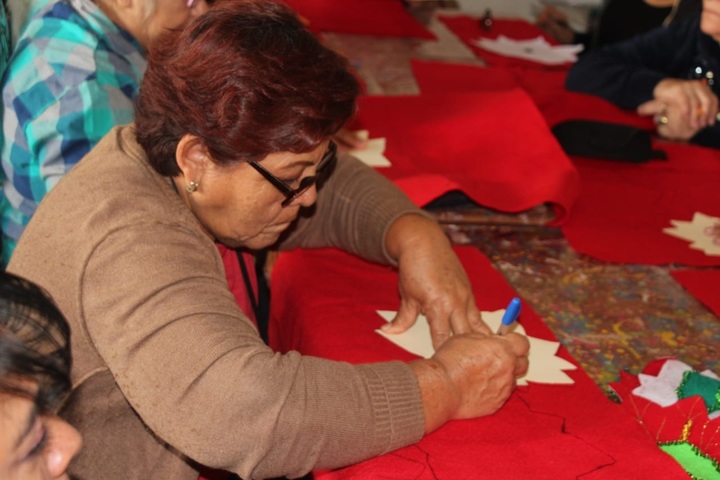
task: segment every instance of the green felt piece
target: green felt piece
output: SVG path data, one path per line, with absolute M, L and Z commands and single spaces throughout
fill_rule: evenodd
M 701 396 L 705 403 L 709 413 L 720 409 L 720 381 L 706 376 L 694 371 L 688 371 L 683 374 L 683 379 L 677 389 L 678 397 L 682 399 L 695 395 Z
M 670 455 L 686 470 L 693 480 L 720 480 L 720 467 L 717 462 L 704 455 L 694 446 L 686 442 L 671 442 L 673 443 L 661 444 L 659 445 L 661 449 Z

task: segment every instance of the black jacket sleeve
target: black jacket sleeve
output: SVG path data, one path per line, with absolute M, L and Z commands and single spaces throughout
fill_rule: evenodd
M 610 45 L 582 56 L 571 69 L 566 80 L 566 86 L 568 90 L 599 96 L 625 109 L 634 109 L 644 102 L 652 99 L 655 86 L 665 77 L 687 78 L 697 53 L 701 33 L 699 27 L 699 15 L 673 23 L 667 27 L 660 27 L 649 32 L 626 41 Z

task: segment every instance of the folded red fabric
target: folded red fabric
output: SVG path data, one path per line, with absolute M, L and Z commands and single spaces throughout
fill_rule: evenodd
M 377 169 L 395 182 L 420 206 L 452 190 L 460 190 L 480 205 L 507 212 L 519 212 L 547 202 L 552 203 L 556 211 L 556 224 L 562 223 L 571 209 L 578 194 L 578 174 L 558 143 L 529 96 L 520 89 L 488 93 L 426 94 L 418 96 L 376 96 L 360 98 L 358 115 L 352 127 L 369 130 L 371 138 L 383 137 L 387 139 L 385 155 L 392 163 L 392 167 Z
M 603 479 L 683 479 L 687 474 L 668 456 L 661 452 L 642 427 L 618 405 L 610 401 L 581 369 L 567 372 L 576 382 L 572 385 L 531 385 L 518 388 L 503 408 L 494 415 L 471 420 L 450 422 L 415 445 L 340 470 L 315 472 L 315 478 L 331 480 L 380 478 L 405 479 L 457 479 L 461 478 L 554 479 L 564 478 Z M 273 269 L 271 346 L 281 351 L 296 350 L 304 354 L 357 363 L 393 360 L 411 360 L 417 358 L 374 332 L 385 322 L 375 313 L 376 309 L 396 310 L 398 306 L 397 273 L 385 266 L 369 264 L 336 249 L 283 251 Z M 479 307 L 484 310 L 502 309 L 516 294 L 485 256 L 472 247 L 457 247 L 456 251 L 471 279 Z M 519 321 L 530 335 L 554 341 L 553 335 L 529 305 L 524 305 Z M 558 355 L 573 361 L 562 346 Z
M 394 0 L 286 0 L 285 2 L 299 14 L 309 21 L 309 28 L 316 32 L 335 32 L 352 34 L 418 38 L 432 40 L 436 39 L 435 35 L 416 20 L 406 10 L 402 2 Z
M 556 41 L 542 32 L 538 27 L 524 20 L 516 19 L 493 19 L 492 26 L 488 31 L 482 27 L 478 18 L 466 16 L 449 16 L 439 15 L 438 18 L 479 57 L 483 59 L 490 66 L 524 66 L 536 69 L 567 70 L 572 63 L 557 65 L 549 65 L 528 60 L 501 55 L 482 48 L 474 43 L 481 38 L 495 39 L 502 35 L 513 40 L 528 40 L 541 37 L 552 45 L 557 45 Z

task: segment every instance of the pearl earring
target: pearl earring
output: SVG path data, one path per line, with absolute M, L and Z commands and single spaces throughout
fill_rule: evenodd
M 185 189 L 187 193 L 191 193 L 195 192 L 198 189 L 199 183 L 194 181 L 190 181 L 186 186 Z

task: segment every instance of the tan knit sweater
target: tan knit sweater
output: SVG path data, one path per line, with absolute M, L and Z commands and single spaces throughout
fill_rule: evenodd
M 355 366 L 291 353 L 279 355 L 263 344 L 254 327 L 237 306 L 227 286 L 221 259 L 212 240 L 202 232 L 199 223 L 165 178 L 156 174 L 147 164 L 130 126 L 114 128 L 46 197 L 21 238 L 8 269 L 44 286 L 71 322 L 74 361 L 72 398 L 62 414 L 85 435 L 85 448 L 70 472 L 81 480 L 196 480 L 195 463 L 232 471 L 246 479 L 301 475 L 313 469 L 340 467 L 418 441 L 424 425 L 419 388 L 410 367 L 399 362 Z M 351 158 L 343 157 L 319 194 L 315 216 L 301 220 L 283 246 L 338 246 L 372 260 L 388 262 L 383 245 L 388 226 L 401 214 L 419 211 L 389 181 Z

